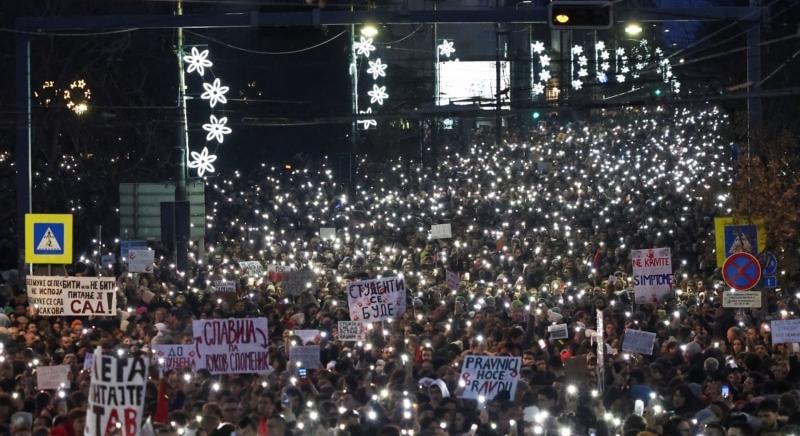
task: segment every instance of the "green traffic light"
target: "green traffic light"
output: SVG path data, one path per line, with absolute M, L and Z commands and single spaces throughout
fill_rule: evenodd
M 534 111 L 532 114 L 532 118 L 535 119 L 541 118 L 540 117 L 540 113 L 538 111 Z

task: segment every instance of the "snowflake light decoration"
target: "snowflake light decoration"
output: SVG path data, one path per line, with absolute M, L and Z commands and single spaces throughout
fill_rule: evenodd
M 222 86 L 219 78 L 216 78 L 211 84 L 207 83 L 203 83 L 203 88 L 207 91 L 201 94 L 201 99 L 209 100 L 210 107 L 214 108 L 218 102 L 223 104 L 227 103 L 227 99 L 225 96 L 229 89 L 230 88 L 226 86 Z
M 448 58 L 452 57 L 451 56 L 456 50 L 454 47 L 454 41 L 449 41 L 445 39 L 440 45 L 438 45 L 439 54 Z
M 374 119 L 362 119 L 357 121 L 357 122 L 362 125 L 363 130 L 368 130 L 370 126 L 376 127 L 378 122 Z M 361 111 L 358 113 L 363 114 L 371 114 L 372 112 L 372 108 L 370 107 L 365 111 Z
M 204 74 L 205 68 L 210 68 L 213 64 L 208 58 L 209 54 L 209 50 L 200 51 L 195 47 L 191 47 L 191 54 L 183 56 L 183 60 L 188 63 L 187 73 L 197 72 L 202 77 Z
M 203 177 L 206 172 L 211 173 L 216 172 L 212 162 L 217 161 L 217 156 L 209 153 L 208 148 L 205 146 L 201 152 L 190 151 L 191 159 L 187 164 L 189 168 L 196 168 L 199 177 Z
M 545 49 L 544 43 L 541 41 L 536 41 L 531 45 L 534 53 L 539 54 L 541 54 Z
M 583 47 L 579 45 L 576 45 L 572 47 L 571 52 L 574 55 L 581 55 L 583 52 Z
M 578 79 L 579 80 L 574 80 L 572 81 L 572 85 L 573 89 L 578 90 L 582 89 L 583 82 L 582 81 Z
M 550 64 L 551 58 L 547 55 L 541 55 L 539 59 L 542 67 L 548 66 Z
M 386 86 L 378 86 L 377 84 L 373 84 L 373 89 L 367 93 L 370 97 L 370 103 L 378 103 L 379 105 L 383 105 L 383 100 L 389 98 L 389 96 L 386 92 Z
M 544 91 L 545 87 L 543 83 L 539 82 L 534 84 L 532 89 L 534 95 L 540 95 L 544 93 Z
M 369 67 L 366 72 L 373 75 L 373 80 L 375 80 L 379 77 L 386 77 L 386 70 L 388 66 L 387 64 L 383 64 L 380 58 L 377 58 L 375 62 L 369 60 Z
M 357 55 L 363 55 L 369 59 L 371 52 L 377 50 L 373 44 L 373 38 L 366 38 L 362 36 L 359 42 L 354 44 L 354 48 Z
M 545 82 L 551 79 L 551 74 L 549 70 L 542 70 L 540 74 L 540 80 Z
M 208 132 L 206 139 L 208 142 L 215 138 L 221 145 L 224 140 L 224 135 L 231 134 L 232 129 L 226 126 L 227 121 L 227 117 L 222 117 L 218 119 L 215 115 L 211 114 L 209 123 L 202 125 L 203 130 Z

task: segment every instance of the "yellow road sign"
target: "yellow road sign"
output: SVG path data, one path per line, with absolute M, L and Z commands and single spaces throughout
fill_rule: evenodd
M 69 214 L 25 214 L 25 262 L 31 264 L 72 264 L 73 224 L 73 216 Z

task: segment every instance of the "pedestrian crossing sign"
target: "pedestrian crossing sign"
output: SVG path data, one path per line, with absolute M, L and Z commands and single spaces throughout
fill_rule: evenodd
M 25 214 L 25 262 L 32 264 L 72 264 L 72 238 L 73 218 L 72 214 Z

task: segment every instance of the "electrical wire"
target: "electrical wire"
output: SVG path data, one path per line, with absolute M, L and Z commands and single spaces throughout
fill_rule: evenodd
M 301 49 L 277 52 L 265 51 L 256 50 L 237 46 L 232 44 L 230 44 L 216 38 L 195 32 L 186 30 L 186 32 L 193 35 L 222 45 L 233 49 L 253 54 L 266 55 L 280 55 L 295 54 L 309 51 L 322 46 L 331 42 L 348 32 L 347 29 L 320 43 Z
M 760 87 L 762 84 L 771 78 L 782 69 L 787 65 L 795 58 L 800 54 L 800 48 L 795 53 L 788 58 L 780 65 L 763 79 L 759 83 L 755 85 L 756 88 Z
M 419 24 L 417 28 L 407 35 L 397 40 L 384 43 L 375 43 L 375 45 L 380 45 L 384 46 L 389 45 L 396 44 L 406 40 L 409 38 L 421 29 L 424 25 L 425 24 Z
M 129 28 L 98 32 L 77 33 L 67 32 L 50 32 L 30 31 L 8 28 L 0 28 L 0 32 L 29 35 L 34 36 L 54 36 L 75 37 L 98 36 L 118 34 L 142 30 L 141 28 Z

